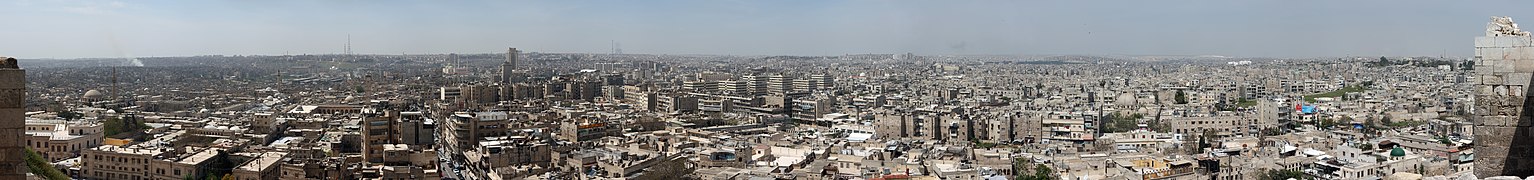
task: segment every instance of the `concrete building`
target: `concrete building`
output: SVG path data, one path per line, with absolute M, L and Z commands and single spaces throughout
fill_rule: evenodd
M 561 123 L 559 137 L 562 140 L 573 142 L 583 142 L 609 136 L 619 136 L 623 132 L 623 128 L 620 123 L 604 121 L 596 118 L 582 117 L 576 117 L 571 119 L 575 122 Z
M 445 135 L 450 135 L 453 137 L 443 137 L 456 144 L 460 147 L 471 147 L 478 144 L 481 139 L 485 137 L 502 136 L 506 134 L 507 125 L 510 117 L 506 112 L 476 112 L 474 113 L 460 112 L 454 114 L 448 128 L 448 133 L 442 133 Z
M 501 84 L 513 84 L 517 82 L 521 82 L 522 77 L 517 73 L 515 71 L 517 67 L 519 52 L 516 48 L 508 48 L 506 56 L 506 61 L 501 65 L 500 74 L 500 80 Z
M 161 148 L 132 146 L 126 146 L 104 145 L 82 151 L 82 176 L 91 179 L 149 179 L 148 175 L 151 169 L 163 169 L 168 167 L 151 166 L 160 163 L 150 163 L 157 160 L 156 156 L 164 156 L 170 149 Z
M 33 150 L 37 152 L 49 161 L 58 161 L 79 156 L 81 150 L 102 145 L 103 135 L 103 129 L 102 124 L 98 123 L 76 122 L 67 122 L 63 120 L 29 120 L 26 124 L 26 133 L 28 134 L 27 143 Z
M 235 167 L 231 173 L 236 180 L 276 180 L 279 176 L 280 169 L 278 165 L 281 159 L 285 157 L 287 153 L 277 152 L 268 152 L 259 154 L 243 164 Z

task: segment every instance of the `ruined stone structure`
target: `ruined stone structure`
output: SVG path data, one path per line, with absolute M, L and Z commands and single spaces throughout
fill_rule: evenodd
M 25 121 L 26 87 L 25 71 L 19 68 L 16 58 L 0 57 L 0 179 L 26 179 L 26 175 L 29 171 L 24 160 L 27 135 L 23 129 L 25 125 Z
M 1476 87 L 1475 97 L 1475 151 L 1474 174 L 1479 177 L 1508 176 L 1527 176 L 1534 175 L 1534 132 L 1529 126 L 1534 123 L 1534 101 L 1528 101 L 1529 97 L 1534 95 L 1529 86 L 1534 75 L 1534 38 L 1527 32 L 1519 30 L 1509 17 L 1493 17 L 1492 22 L 1488 23 L 1486 35 L 1475 39 L 1475 70 L 1479 83 Z

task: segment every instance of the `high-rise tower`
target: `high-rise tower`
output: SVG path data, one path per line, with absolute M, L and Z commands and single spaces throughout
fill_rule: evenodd
M 514 71 L 515 71 L 519 53 L 516 48 L 509 48 L 507 52 L 506 58 L 506 62 L 502 63 L 501 75 L 499 81 L 503 84 L 510 84 L 514 83 L 519 82 L 521 78 L 515 75 Z
M 0 57 L 0 179 L 26 179 L 26 175 L 29 171 L 24 161 L 26 136 L 23 129 L 25 122 L 24 118 L 25 114 L 26 84 L 25 71 L 19 67 L 16 59 L 7 57 Z

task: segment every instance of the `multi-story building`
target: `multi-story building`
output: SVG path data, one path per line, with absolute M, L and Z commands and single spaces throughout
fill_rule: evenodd
M 453 136 L 451 137 L 443 137 L 459 147 L 471 147 L 478 144 L 481 139 L 485 137 L 504 136 L 508 128 L 509 116 L 506 112 L 458 112 L 451 117 L 452 121 L 448 127 L 448 133 L 444 134 Z
M 151 162 L 157 160 L 157 157 L 164 155 L 171 149 L 166 148 L 131 146 L 104 145 L 82 151 L 82 176 L 92 179 L 150 179 L 149 172 L 154 172 L 150 169 L 167 169 L 170 167 L 153 167 Z
M 609 121 L 592 117 L 572 117 L 573 122 L 561 123 L 559 137 L 561 140 L 573 142 L 584 142 L 599 138 L 610 136 L 619 136 L 624 131 L 621 123 Z
M 125 146 L 103 145 L 82 151 L 80 176 L 89 179 L 183 179 L 187 177 L 202 177 L 212 171 L 208 166 L 215 158 L 224 153 L 222 149 L 213 148 L 207 149 L 201 149 L 193 153 L 176 154 L 170 147 L 160 146 L 136 145 Z
M 62 120 L 28 120 L 26 123 L 26 132 L 29 136 L 26 140 L 28 145 L 35 151 L 50 161 L 57 161 L 79 156 L 81 150 L 102 145 L 103 135 L 103 129 L 102 124 L 89 122 L 70 122 Z
M 267 152 L 255 155 L 248 161 L 236 167 L 231 171 L 231 175 L 237 180 L 276 180 L 280 175 L 279 173 L 282 168 L 278 166 L 287 153 L 279 152 Z

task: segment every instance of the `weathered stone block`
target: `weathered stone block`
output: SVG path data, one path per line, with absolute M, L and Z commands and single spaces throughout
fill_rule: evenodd
M 1526 98 L 1523 97 L 1511 96 L 1512 92 L 1511 93 L 1513 87 L 1509 86 L 1501 86 L 1505 89 L 1507 89 L 1510 91 L 1508 95 L 1498 97 L 1498 99 L 1502 101 L 1499 105 L 1504 107 L 1515 106 L 1521 106 Z M 1522 92 L 1515 92 L 1518 93 L 1524 93 Z
M 1529 60 L 1534 59 L 1534 54 L 1531 54 L 1531 52 L 1534 52 L 1534 48 L 1526 46 L 1519 47 L 1513 48 L 1503 49 L 1503 52 L 1505 59 L 1518 60 Z M 1529 42 L 1525 41 L 1523 43 L 1527 44 Z
M 1504 60 L 1502 61 L 1496 61 L 1490 69 L 1492 69 L 1494 74 L 1505 73 L 1510 73 L 1515 72 L 1511 64 Z
M 1521 180 L 1523 179 L 1515 176 L 1494 176 L 1496 177 L 1491 177 L 1483 179 L 1484 180 Z
M 0 89 L 25 89 L 25 72 L 21 70 L 13 69 L 0 69 Z
M 1496 36 L 1496 45 L 1500 47 L 1525 47 L 1529 46 L 1529 41 L 1525 38 L 1521 37 L 1507 36 Z
M 26 141 L 24 136 L 23 137 L 13 138 L 0 138 L 0 149 L 11 148 L 18 148 L 26 145 Z M 19 136 L 24 135 L 24 129 L 0 129 L 0 137 Z M 0 151 L 0 154 L 4 154 L 8 151 Z M 4 159 L 0 157 L 0 161 L 3 161 Z
M 0 154 L 0 160 L 25 160 L 25 157 L 22 156 L 27 154 Z M 3 163 L 0 163 L 0 165 L 3 165 Z
M 1475 38 L 1474 43 L 1475 47 L 1479 49 L 1479 48 L 1488 47 L 1494 47 L 1496 44 L 1494 37 L 1482 36 Z
M 1521 59 L 1514 60 L 1509 64 L 1513 66 L 1515 72 L 1534 72 L 1534 58 L 1526 58 L 1529 54 L 1527 53 L 1528 49 L 1524 48 L 1526 50 L 1515 51 L 1518 53 L 1510 53 L 1506 55 L 1513 55 L 1520 56 Z
M 1506 148 L 1512 141 L 1512 139 L 1516 132 L 1515 128 L 1511 127 L 1491 126 L 1483 126 L 1485 125 L 1475 127 L 1476 144 L 1480 145 L 1484 143 L 1485 145 Z M 1478 149 L 1477 154 L 1484 152 Z
M 1482 51 L 1482 57 L 1485 58 L 1503 60 L 1507 59 L 1504 53 L 1504 51 L 1508 48 L 1483 48 Z M 1502 64 L 1498 64 L 1496 65 L 1500 65 Z
M 1534 72 L 1534 69 L 1530 69 L 1529 71 L 1522 71 L 1525 73 L 1512 73 L 1506 74 L 1502 76 L 1505 85 L 1512 85 L 1525 86 L 1529 85 L 1531 79 L 1531 75 L 1534 75 L 1534 73 L 1526 73 L 1529 72 Z M 1526 63 L 1530 68 L 1534 68 L 1534 61 L 1531 61 L 1531 63 Z M 1521 90 L 1517 92 L 1522 92 Z
M 1518 117 L 1512 116 L 1487 116 L 1482 118 L 1481 116 L 1479 125 L 1488 126 L 1506 126 L 1507 122 L 1515 120 Z

